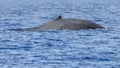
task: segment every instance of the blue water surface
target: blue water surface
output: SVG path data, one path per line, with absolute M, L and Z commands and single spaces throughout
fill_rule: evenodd
M 120 0 L 0 0 L 0 68 L 120 68 L 120 26 Z M 68 18 L 83 19 L 90 20 L 106 27 L 106 29 L 100 30 L 101 29 L 93 30 L 92 29 L 86 30 L 58 30 L 38 31 L 33 31 L 35 32 L 29 31 L 10 31 L 6 29 L 19 28 L 25 28 L 30 27 L 39 26 L 45 23 L 54 19 L 60 15 L 64 18 Z

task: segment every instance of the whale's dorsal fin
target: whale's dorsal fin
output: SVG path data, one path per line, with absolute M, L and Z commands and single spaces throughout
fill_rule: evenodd
M 62 16 L 58 16 L 55 20 L 57 20 L 62 19 Z

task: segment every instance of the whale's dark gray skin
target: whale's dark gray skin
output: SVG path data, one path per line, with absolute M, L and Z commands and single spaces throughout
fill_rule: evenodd
M 93 22 L 87 20 L 75 19 L 62 19 L 62 17 L 60 16 L 58 17 L 54 20 L 44 24 L 45 25 L 43 25 L 39 27 L 25 28 L 11 29 L 12 30 L 25 31 L 35 31 L 48 30 L 61 30 L 65 29 L 72 30 L 88 29 L 104 29 L 106 28 L 102 26 Z

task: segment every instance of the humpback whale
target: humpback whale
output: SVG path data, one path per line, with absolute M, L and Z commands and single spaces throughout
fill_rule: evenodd
M 43 26 L 28 28 L 24 28 L 10 29 L 12 30 L 25 31 L 36 31 L 49 30 L 61 30 L 65 29 L 72 30 L 88 29 L 104 29 L 106 28 L 98 24 L 87 20 L 79 19 L 63 19 L 62 16 L 58 16 L 57 18 L 53 20 L 42 25 Z

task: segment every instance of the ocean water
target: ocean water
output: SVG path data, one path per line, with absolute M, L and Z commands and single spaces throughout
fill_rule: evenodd
M 0 68 L 120 68 L 120 15 L 120 0 L 0 0 Z M 6 29 L 19 28 L 25 28 L 30 27 L 39 26 L 45 23 L 54 19 L 60 15 L 64 18 L 68 18 L 83 19 L 90 20 L 106 27 L 106 29 L 100 30 L 101 29 L 93 30 L 92 29 L 86 30 L 59 30 L 37 31 L 10 31 Z

